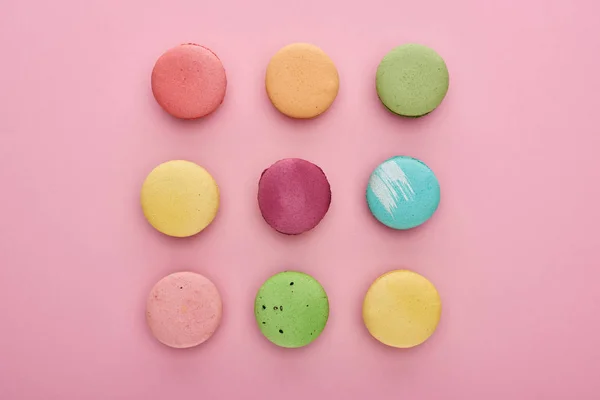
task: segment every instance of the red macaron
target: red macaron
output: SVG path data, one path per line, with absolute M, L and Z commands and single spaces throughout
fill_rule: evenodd
M 225 70 L 221 61 L 210 49 L 196 44 L 184 44 L 166 51 L 157 61 L 152 72 L 151 79 L 152 92 L 159 105 L 172 116 L 183 119 L 194 119 L 203 117 L 216 110 L 223 101 L 226 92 L 227 82 Z

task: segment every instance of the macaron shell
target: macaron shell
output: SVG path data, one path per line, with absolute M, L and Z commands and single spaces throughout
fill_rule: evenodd
M 213 177 L 203 168 L 192 162 L 181 160 L 176 160 L 164 163 L 156 167 L 147 177 L 143 184 L 141 192 L 141 202 L 143 213 L 151 225 L 159 231 L 167 235 L 177 237 L 185 237 L 195 235 L 204 229 L 215 219 L 219 206 L 219 190 Z
M 395 48 L 385 55 L 378 67 L 376 75 L 376 87 L 379 98 L 388 109 L 394 113 L 409 117 L 419 117 L 429 113 L 439 106 L 448 91 L 449 83 L 449 77 L 448 70 L 444 61 L 433 49 L 417 44 L 407 44 Z
M 299 234 L 312 229 L 321 221 L 328 211 L 331 201 L 331 189 L 327 178 L 322 170 L 314 164 L 306 160 L 295 158 L 290 158 L 278 161 L 270 167 L 264 171 L 259 181 L 258 196 L 259 207 L 263 217 L 268 224 L 279 232 L 290 235 Z
M 365 297 L 363 305 L 363 320 L 371 335 L 379 341 L 389 346 L 400 348 L 408 348 L 416 346 L 426 341 L 434 332 L 439 322 L 441 315 L 441 301 L 438 293 L 434 285 L 424 277 L 414 272 L 406 270 L 395 270 L 387 273 L 379 277 L 370 287 Z
M 324 329 L 329 315 L 329 304 L 325 289 L 312 277 L 304 273 L 292 271 L 286 271 L 273 276 L 264 283 L 258 292 L 255 301 L 255 315 L 259 329 L 268 340 L 279 346 L 289 348 L 296 348 L 308 345 L 318 337 Z
M 273 105 L 282 113 L 290 117 L 303 119 L 316 117 L 327 110 L 336 98 L 339 88 L 339 76 L 334 63 L 323 50 L 311 44 L 303 43 L 295 43 L 284 47 L 272 57 L 267 68 L 265 81 L 267 94 Z
M 205 116 L 216 110 L 223 101 L 227 85 L 225 70 L 219 58 L 208 48 L 194 44 L 184 44 L 171 49 L 164 53 L 157 61 L 152 72 L 151 80 L 152 90 L 156 100 L 163 109 L 173 116 L 182 119 L 193 119 Z
M 212 282 L 203 276 L 192 272 L 179 272 L 167 276 L 159 281 L 151 290 L 147 302 L 146 319 L 151 332 L 159 341 L 168 346 L 176 348 L 188 348 L 201 344 L 213 335 L 220 323 L 222 316 L 222 301 L 217 288 Z
M 399 230 L 410 229 L 420 225 L 427 221 L 437 210 L 440 200 L 440 188 L 439 183 L 434 173 L 426 164 L 419 160 L 408 156 L 396 156 L 385 161 L 376 168 L 369 179 L 366 194 L 368 206 L 375 218 L 388 227 Z

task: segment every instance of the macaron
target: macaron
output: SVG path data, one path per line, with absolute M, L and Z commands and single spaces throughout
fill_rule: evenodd
M 331 191 L 329 182 L 321 168 L 311 162 L 297 158 L 286 158 L 278 161 L 263 172 L 258 185 L 258 204 L 263 217 L 268 224 L 279 232 L 290 235 L 296 235 L 312 229 L 322 220 L 329 208 L 331 201 Z
M 417 44 L 406 44 L 395 48 L 385 55 L 377 68 L 376 77 L 376 89 L 381 102 L 392 112 L 399 115 L 410 117 L 418 117 L 429 113 L 439 106 L 448 91 L 449 83 L 449 74 L 445 63 L 441 56 L 429 47 Z
M 383 224 L 394 229 L 403 230 L 416 227 L 427 221 L 437 209 L 440 201 L 440 188 L 438 180 L 431 169 L 424 163 L 418 159 L 406 156 L 395 156 L 385 161 L 378 166 L 371 175 L 367 186 L 366 197 L 369 209 L 375 218 Z
M 287 348 L 296 348 L 306 346 L 315 340 L 325 328 L 329 314 L 329 302 L 325 291 L 318 281 L 309 275 L 301 272 L 288 271 L 277 274 L 269 278 L 258 291 L 255 300 L 255 315 L 258 326 L 263 335 L 270 341 L 279 346 Z
M 191 272 L 178 272 L 167 276 L 154 285 L 147 299 L 146 314 L 147 323 L 154 337 L 167 346 L 175 348 L 187 348 L 199 345 L 211 337 L 218 327 L 222 316 L 222 304 L 221 297 L 217 288 L 210 280 L 199 274 Z
M 157 60 L 152 72 L 151 79 L 152 92 L 159 105 L 168 113 L 176 118 L 187 119 L 194 119 L 203 117 L 215 111 L 223 101 L 226 92 L 227 82 L 225 70 L 222 63 L 215 53 L 206 47 L 190 43 L 178 46 L 168 50 Z
M 414 272 L 407 270 L 396 270 L 387 273 L 376 279 L 367 292 L 363 304 L 363 320 L 368 330 L 373 337 L 382 343 L 392 347 L 401 348 L 408 348 L 416 346 L 426 341 L 434 332 L 439 322 L 441 314 L 441 302 L 440 297 L 434 285 L 424 277 Z
M 326 53 L 315 45 L 304 43 L 295 43 L 286 46 L 279 50 L 271 59 L 267 67 L 265 81 L 267 94 L 271 102 L 280 112 L 289 117 L 301 119 L 313 118 L 323 113 L 331 106 L 337 95 L 339 87 L 339 76 L 335 65 Z
M 150 224 L 159 231 L 167 235 L 175 237 L 186 237 L 194 235 L 206 228 L 216 216 L 219 206 L 219 190 L 215 181 L 208 171 L 193 162 L 182 160 L 164 162 L 152 170 L 143 183 L 141 193 L 141 204 L 144 215 Z

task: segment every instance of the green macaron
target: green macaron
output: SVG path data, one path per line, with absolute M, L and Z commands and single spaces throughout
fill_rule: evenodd
M 318 281 L 309 275 L 300 272 L 286 271 L 277 274 L 269 278 L 258 291 L 255 301 L 255 314 L 258 326 L 264 336 L 273 343 L 279 346 L 287 348 L 296 348 L 308 345 L 319 336 L 325 327 L 329 314 L 329 302 L 325 291 Z
M 432 49 L 418 44 L 406 44 L 395 48 L 385 55 L 378 67 L 376 75 L 376 89 L 381 102 L 393 113 L 408 117 L 419 117 L 429 113 L 439 106 L 448 91 L 449 83 L 449 76 L 447 67 L 442 57 Z

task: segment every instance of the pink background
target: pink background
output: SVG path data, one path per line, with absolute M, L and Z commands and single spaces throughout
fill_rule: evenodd
M 48 1 L 4 0 L 0 17 L 0 172 L 2 221 L 0 228 L 0 400 L 241 399 L 597 399 L 600 395 L 600 293 L 598 289 L 600 137 L 597 121 L 600 84 L 600 36 L 596 22 L 600 7 L 596 0 L 424 1 L 226 1 L 209 3 L 198 0 L 66 0 Z M 426 345 L 407 351 L 389 349 L 371 339 L 361 321 L 363 293 L 381 272 L 406 266 L 428 277 L 440 290 L 444 306 L 441 326 Z M 146 174 L 158 163 L 178 157 L 194 161 L 211 170 L 222 190 L 222 205 L 214 225 L 197 237 L 179 241 L 159 234 L 145 222 L 138 203 L 139 189 Z M 203 346 L 183 352 L 167 348 L 152 338 L 144 323 L 144 302 L 151 287 L 161 276 L 183 269 L 201 272 L 218 284 L 224 298 L 225 318 L 216 335 Z M 264 278 L 283 269 L 299 269 L 319 278 L 331 298 L 331 318 L 322 336 L 309 347 L 294 351 L 275 348 L 260 335 L 253 318 L 253 297 Z M 183 42 L 198 42 L 215 50 L 227 69 L 229 85 L 224 105 L 211 117 L 191 123 L 172 119 L 159 108 L 150 93 L 149 78 L 153 63 L 165 49 Z M 316 230 L 299 237 L 286 237 L 271 230 L 260 217 L 256 200 L 257 181 L 262 170 L 279 158 L 302 157 L 319 164 L 329 176 L 334 194 L 331 210 Z M 304 40 L 321 46 L 337 64 L 341 80 L 340 94 L 328 113 L 312 121 L 291 121 L 276 112 L 265 95 L 263 78 L 268 58 L 283 45 Z M 409 232 L 394 232 L 378 224 L 367 211 L 363 193 L 370 172 L 381 160 L 400 153 L 424 159 L 440 177 L 443 198 L 439 211 L 427 225 Z M 451 88 L 443 105 L 431 115 L 417 120 L 395 118 L 378 103 L 373 79 L 379 59 L 391 48 L 408 40 L 432 46 L 446 59 L 451 75 Z

